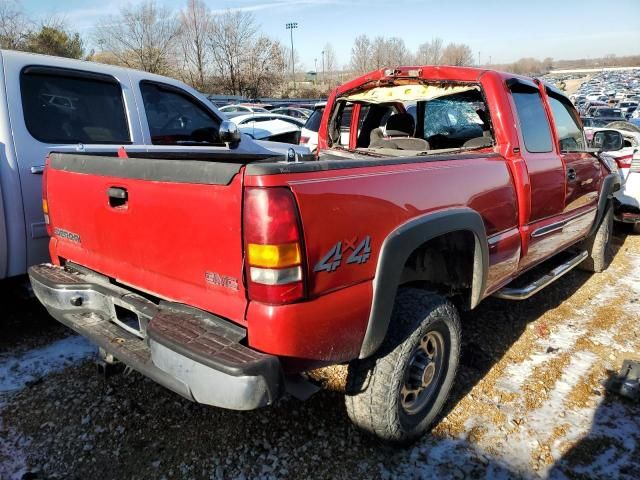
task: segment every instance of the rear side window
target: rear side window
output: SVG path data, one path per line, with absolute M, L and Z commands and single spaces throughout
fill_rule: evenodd
M 585 144 L 583 132 L 579 125 L 577 114 L 573 108 L 567 104 L 568 101 L 559 99 L 553 96 L 549 96 L 549 101 L 553 115 L 556 130 L 559 141 L 560 150 L 565 152 L 570 151 L 581 151 L 585 149 Z
M 123 144 L 130 143 L 130 136 L 121 87 L 113 77 L 88 73 L 84 76 L 82 72 L 66 70 L 35 67 L 28 67 L 22 71 L 20 79 L 22 103 L 26 127 L 34 138 L 45 143 Z
M 514 85 L 511 89 L 525 145 L 527 151 L 533 153 L 552 152 L 552 139 L 548 119 L 544 109 L 539 91 L 536 89 Z
M 304 128 L 314 132 L 318 132 L 324 110 L 324 106 L 323 108 L 319 108 L 315 109 L 309 118 L 305 123 Z
M 219 134 L 219 121 L 210 111 L 206 109 L 193 97 L 176 87 L 152 82 L 142 81 L 140 85 L 147 119 L 153 144 L 162 145 L 180 145 L 189 144 L 220 145 Z

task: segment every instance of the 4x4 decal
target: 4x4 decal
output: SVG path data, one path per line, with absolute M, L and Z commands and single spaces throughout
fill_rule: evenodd
M 370 257 L 371 251 L 371 238 L 368 234 L 362 241 L 356 245 L 357 237 L 355 237 L 351 240 L 338 241 L 320 260 L 314 268 L 314 272 L 319 272 L 324 271 L 329 272 L 333 272 L 339 268 L 342 262 L 343 257 L 349 250 L 353 250 L 345 262 L 348 264 L 363 264 L 367 262 Z

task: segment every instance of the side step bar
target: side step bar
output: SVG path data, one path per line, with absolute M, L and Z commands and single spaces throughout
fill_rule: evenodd
M 579 265 L 582 261 L 586 259 L 588 254 L 585 250 L 574 257 L 562 264 L 558 266 L 540 278 L 525 286 L 517 288 L 504 287 L 492 295 L 501 299 L 516 300 L 525 300 L 532 296 Z

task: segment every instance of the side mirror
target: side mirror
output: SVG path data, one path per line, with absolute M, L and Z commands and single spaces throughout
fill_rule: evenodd
M 226 120 L 221 122 L 219 130 L 219 137 L 222 142 L 229 145 L 231 147 L 236 146 L 240 142 L 241 138 L 241 134 L 239 130 L 237 125 L 233 122 Z
M 622 149 L 624 144 L 624 140 L 622 134 L 615 130 L 601 130 L 594 133 L 591 142 L 591 146 L 601 151 L 616 151 Z

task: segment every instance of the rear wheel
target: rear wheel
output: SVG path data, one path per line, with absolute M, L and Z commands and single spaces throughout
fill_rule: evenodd
M 613 210 L 613 206 L 609 205 L 595 233 L 589 238 L 585 240 L 583 247 L 588 251 L 588 257 L 580 264 L 580 268 L 587 271 L 600 273 L 605 270 L 609 265 L 613 258 L 613 251 L 611 245 L 611 239 L 613 228 L 613 223 L 614 217 Z
M 640 234 L 640 222 L 633 224 L 633 233 L 636 234 Z
M 387 337 L 376 354 L 368 359 L 353 361 L 349 366 L 346 401 L 347 413 L 356 426 L 387 441 L 405 443 L 417 439 L 431 427 L 444 405 L 452 385 L 457 368 L 460 350 L 461 332 L 458 314 L 454 306 L 441 295 L 412 288 L 401 290 L 397 297 Z

